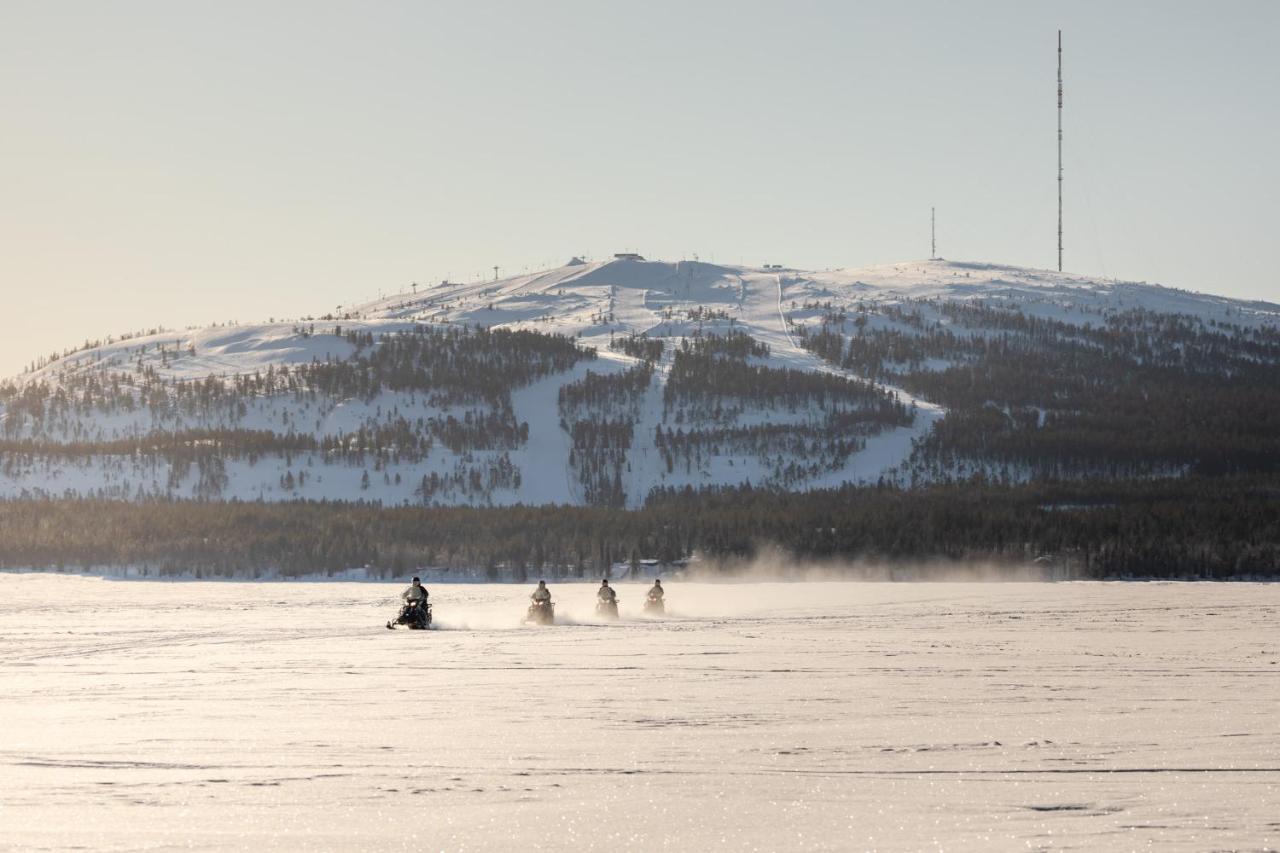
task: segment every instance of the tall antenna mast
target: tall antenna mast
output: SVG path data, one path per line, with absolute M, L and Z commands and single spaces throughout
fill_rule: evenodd
M 931 207 L 931 259 L 937 259 L 936 246 L 936 208 Z
M 1058 271 L 1062 273 L 1063 265 L 1063 217 L 1062 184 L 1063 180 L 1062 149 L 1063 136 L 1062 127 L 1063 89 L 1062 74 L 1062 32 L 1058 30 L 1058 72 L 1057 79 L 1058 165 Z

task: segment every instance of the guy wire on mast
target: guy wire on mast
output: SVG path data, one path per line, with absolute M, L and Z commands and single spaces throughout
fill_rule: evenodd
M 931 252 L 930 259 L 932 260 L 937 258 L 936 246 L 936 208 L 931 207 Z
M 1058 129 L 1057 134 L 1058 156 L 1058 227 L 1057 231 L 1058 241 L 1058 271 L 1063 272 L 1063 176 L 1062 153 L 1063 136 L 1062 125 L 1063 92 L 1062 71 L 1062 31 L 1058 30 L 1058 65 L 1057 88 L 1057 113 Z

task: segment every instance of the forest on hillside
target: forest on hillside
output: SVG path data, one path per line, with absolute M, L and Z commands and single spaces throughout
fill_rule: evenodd
M 226 502 L 53 500 L 0 502 L 0 569 L 37 567 L 71 571 L 106 566 L 146 567 L 152 574 L 253 578 L 268 573 L 299 576 L 368 565 L 375 575 L 395 579 L 429 567 L 479 569 L 494 577 L 596 577 L 618 562 L 649 558 L 674 561 L 696 555 L 707 573 L 727 572 L 758 555 L 778 551 L 797 561 L 823 561 L 855 574 L 861 561 L 915 568 L 913 578 L 978 563 L 1000 566 L 1049 565 L 1056 576 L 1079 578 L 1182 578 L 1215 579 L 1280 577 L 1280 478 L 1254 475 L 1153 480 L 1042 482 L 1012 486 L 973 483 L 910 489 L 882 486 L 795 493 L 766 489 L 732 488 L 658 492 L 639 510 L 593 507 L 428 508 L 301 502 L 279 504 Z
M 235 430 L 254 401 L 278 396 L 298 402 L 372 400 L 384 391 L 416 393 L 429 397 L 436 405 L 479 403 L 498 409 L 510 409 L 510 392 L 544 376 L 567 370 L 581 360 L 595 359 L 596 353 L 567 337 L 520 330 L 419 326 L 409 330 L 383 334 L 345 330 L 337 324 L 326 331 L 300 326 L 293 331 L 303 340 L 318 334 L 335 336 L 352 348 L 347 358 L 275 365 L 245 373 L 188 379 L 166 375 L 154 363 L 157 352 L 143 344 L 115 362 L 96 369 L 63 373 L 55 383 L 47 380 L 0 382 L 0 403 L 3 407 L 0 438 L 11 441 L 29 440 L 49 445 L 71 442 L 86 446 L 99 439 L 86 436 L 87 426 L 104 417 L 135 413 L 148 415 L 151 429 L 177 431 L 215 422 L 225 430 Z M 159 347 L 160 368 L 177 364 L 195 352 Z M 283 423 L 281 433 L 307 432 L 303 424 Z
M 426 326 L 377 336 L 335 326 L 296 328 L 297 336 L 330 335 L 347 356 L 186 381 L 164 371 L 193 353 L 140 342 L 92 370 L 0 386 L 0 476 L 28 484 L 0 506 L 0 567 L 144 566 L 157 573 L 249 577 L 265 572 L 301 575 L 367 565 L 391 578 L 424 567 L 477 569 L 499 575 L 591 576 L 625 560 L 699 558 L 713 572 L 775 548 L 800 560 L 1041 564 L 1077 577 L 1276 577 L 1280 570 L 1280 330 L 1139 310 L 1091 314 L 1082 322 L 1047 319 L 995 301 L 911 300 L 845 310 L 814 302 L 793 332 L 805 348 L 841 371 L 791 369 L 773 358 L 768 344 L 738 330 L 666 340 L 618 335 L 608 346 L 638 360 L 622 368 L 571 337 L 513 330 Z M 581 364 L 545 408 L 564 440 L 566 479 L 577 506 L 483 508 L 529 484 L 530 424 L 516 416 L 512 392 Z M 802 492 L 821 477 L 828 483 L 879 435 L 919 424 L 920 412 L 906 393 L 942 405 L 947 413 L 900 452 L 872 485 Z M 236 492 L 232 479 L 257 474 L 260 488 Z M 345 474 L 345 485 L 323 492 L 324 478 Z
M 1171 476 L 1185 473 L 1216 474 L 1280 471 L 1280 328 L 1251 328 L 1138 309 L 1099 316 L 1084 324 L 1040 318 L 997 303 L 922 300 L 916 303 L 877 306 L 853 313 L 828 309 L 816 326 L 798 328 L 804 346 L 834 365 L 901 388 L 947 408 L 947 415 L 917 448 L 902 474 L 904 483 L 961 478 L 975 471 L 1002 479 Z

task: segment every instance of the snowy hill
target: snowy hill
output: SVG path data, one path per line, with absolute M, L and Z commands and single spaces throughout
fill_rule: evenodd
M 262 500 L 361 500 L 418 505 L 548 503 L 640 506 L 653 489 L 744 485 L 797 490 L 882 481 L 912 484 L 972 476 L 1002 478 L 1175 475 L 1207 466 L 1270 464 L 1280 404 L 1280 307 L 1134 283 L 994 265 L 935 260 L 828 272 L 614 259 L 494 281 L 438 284 L 352 308 L 340 316 L 146 335 L 101 343 L 50 361 L 0 386 L 0 497 L 77 495 Z

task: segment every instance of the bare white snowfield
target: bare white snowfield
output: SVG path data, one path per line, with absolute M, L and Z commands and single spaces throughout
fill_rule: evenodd
M 1280 586 L 1260 584 L 669 584 L 669 618 L 640 618 L 641 586 L 621 586 L 622 622 L 594 623 L 591 585 L 553 585 L 561 627 L 520 627 L 527 588 L 455 585 L 432 587 L 439 631 L 385 630 L 399 586 L 341 583 L 126 582 L 43 575 L 0 575 L 0 848 L 8 850 L 303 850 L 670 849 L 712 850 L 1277 849 L 1280 841 Z

